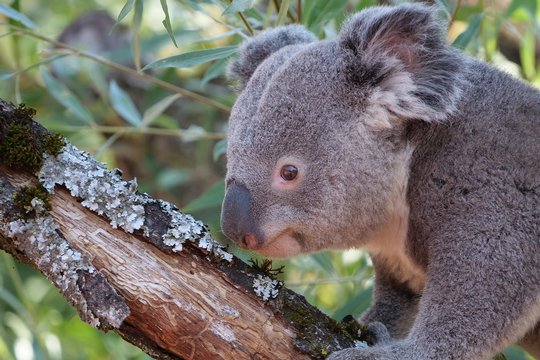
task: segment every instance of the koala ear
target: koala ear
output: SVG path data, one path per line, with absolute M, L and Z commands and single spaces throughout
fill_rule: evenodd
M 447 45 L 445 39 L 446 29 L 436 18 L 437 8 L 414 4 L 391 7 L 378 7 L 365 10 L 354 16 L 345 24 L 340 34 L 340 45 L 345 55 L 345 74 L 350 82 L 363 87 L 367 86 L 375 89 L 371 101 L 378 116 L 382 115 L 383 128 L 392 125 L 391 117 L 403 119 L 420 119 L 426 121 L 442 121 L 455 111 L 461 92 L 463 67 L 464 63 L 463 57 Z
M 239 89 L 243 89 L 259 65 L 268 57 L 285 46 L 298 44 L 309 43 L 317 40 L 316 36 L 300 25 L 290 25 L 264 31 L 255 37 L 244 42 L 239 48 L 238 53 L 238 57 L 229 64 L 227 71 L 228 78 L 234 81 Z

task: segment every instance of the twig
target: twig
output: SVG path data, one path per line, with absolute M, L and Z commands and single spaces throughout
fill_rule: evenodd
M 110 61 L 100 56 L 94 54 L 79 50 L 64 43 L 40 34 L 18 27 L 16 27 L 16 32 L 20 34 L 35 38 L 44 41 L 67 51 L 73 55 L 84 57 L 92 60 L 96 62 L 132 76 L 152 83 L 174 93 L 178 93 L 187 98 L 207 105 L 227 113 L 231 111 L 230 107 L 221 103 L 188 90 L 177 86 L 162 80 L 138 71 L 126 66 Z

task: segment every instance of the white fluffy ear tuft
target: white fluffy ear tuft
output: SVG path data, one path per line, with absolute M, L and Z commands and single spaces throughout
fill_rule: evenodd
M 237 83 L 237 87 L 243 89 L 259 65 L 272 54 L 277 51 L 286 46 L 313 42 L 317 40 L 316 36 L 300 25 L 291 25 L 263 31 L 255 37 L 244 42 L 240 47 L 238 53 L 238 57 L 229 64 L 227 74 L 229 78 Z
M 345 73 L 349 81 L 357 86 L 374 88 L 373 101 L 387 109 L 390 117 L 399 117 L 403 119 L 420 119 L 426 121 L 442 121 L 455 111 L 464 81 L 462 77 L 465 60 L 458 52 L 448 46 L 445 40 L 445 28 L 436 17 L 437 8 L 414 4 L 392 7 L 378 7 L 365 10 L 354 16 L 345 24 L 340 34 L 340 44 L 345 58 Z

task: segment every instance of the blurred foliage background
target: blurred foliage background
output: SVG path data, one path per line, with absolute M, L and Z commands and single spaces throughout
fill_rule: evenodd
M 240 42 L 263 29 L 289 23 L 302 23 L 321 38 L 333 38 L 347 16 L 366 7 L 391 2 L 371 0 L 201 0 L 40 0 L 0 0 L 0 98 L 37 108 L 39 122 L 48 128 L 64 135 L 79 148 L 86 150 L 111 167 L 121 167 L 126 178 L 137 177 L 141 190 L 174 203 L 209 225 L 216 237 L 225 241 L 219 230 L 219 216 L 224 186 L 225 160 L 227 117 L 235 98 L 224 76 L 227 62 Z M 111 333 L 103 334 L 83 323 L 50 283 L 29 267 L 17 263 L 8 255 L 0 252 L 0 360 L 61 359 L 145 359 L 149 357 Z M 535 85 L 540 83 L 538 60 L 539 17 L 540 9 L 536 0 L 438 0 L 442 17 L 450 21 L 448 36 L 453 45 Z M 283 277 L 288 287 L 305 295 L 310 302 L 338 320 L 349 314 L 358 315 L 370 305 L 373 276 L 370 261 L 362 251 L 352 250 L 347 252 L 321 253 L 279 262 L 286 265 Z M 511 348 L 505 351 L 506 358 L 515 360 L 528 358 L 519 349 Z M 245 261 L 254 255 L 233 249 Z

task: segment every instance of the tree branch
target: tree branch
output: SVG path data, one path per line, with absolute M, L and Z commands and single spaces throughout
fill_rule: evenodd
M 60 141 L 31 119 L 33 112 L 23 107 L 17 108 L 0 99 L 0 248 L 38 269 L 54 284 L 77 310 L 81 319 L 105 331 L 112 329 L 156 359 L 296 359 L 323 358 L 332 351 L 353 346 L 367 333 L 351 323 L 337 323 L 309 305 L 303 297 L 289 290 L 260 270 L 249 266 L 227 253 L 225 249 L 214 241 L 203 224 L 180 212 L 172 205 L 136 191 L 136 183 L 124 181 L 118 170 L 107 170 L 103 165 L 66 142 Z

